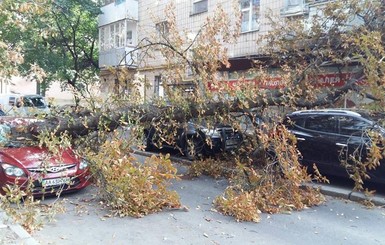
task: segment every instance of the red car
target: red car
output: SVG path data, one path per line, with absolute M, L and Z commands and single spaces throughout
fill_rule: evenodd
M 66 149 L 60 150 L 58 154 L 51 154 L 48 149 L 33 145 L 27 144 L 26 141 L 11 141 L 4 137 L 9 131 L 9 126 L 3 122 L 0 125 L 0 193 L 5 194 L 4 187 L 15 185 L 19 185 L 22 189 L 26 188 L 29 182 L 33 184 L 32 189 L 34 195 L 47 195 L 54 194 L 60 191 L 65 192 L 75 191 L 84 188 L 90 184 L 89 180 L 90 176 L 89 165 L 87 161 L 78 157 L 71 149 Z

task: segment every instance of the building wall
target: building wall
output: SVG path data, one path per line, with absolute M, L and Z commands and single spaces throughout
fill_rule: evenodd
M 139 13 L 138 36 L 140 40 L 146 37 L 155 38 L 159 35 L 156 25 L 166 20 L 166 7 L 171 3 L 175 4 L 176 25 L 183 37 L 193 36 L 198 32 L 208 16 L 212 16 L 219 4 L 229 16 L 234 16 L 234 12 L 242 9 L 239 1 L 227 0 L 208 0 L 207 11 L 198 14 L 194 14 L 194 4 L 197 0 L 181 0 L 177 1 L 167 0 L 159 0 L 157 1 L 139 1 Z M 259 3 L 259 12 L 258 29 L 244 32 L 240 35 L 236 43 L 225 45 L 229 51 L 228 54 L 230 59 L 235 58 L 252 56 L 257 54 L 259 47 L 258 38 L 267 33 L 270 29 L 269 21 L 267 17 L 276 16 L 280 16 L 280 11 L 284 4 L 284 0 L 253 0 L 252 3 L 258 5 Z M 145 75 L 149 84 L 154 84 L 158 75 L 161 74 L 162 65 L 164 65 L 164 59 L 159 52 L 154 52 L 154 58 L 146 59 L 138 65 L 138 69 Z M 152 93 L 157 90 L 150 88 L 144 93 L 150 98 L 157 95 Z M 229 21 L 234 24 L 238 20 L 234 18 Z
M 193 0 L 182 0 L 178 1 L 166 0 L 162 1 L 139 1 L 139 38 L 152 36 L 156 35 L 156 30 L 155 25 L 160 22 L 166 20 L 165 11 L 166 6 L 171 2 L 176 2 L 176 20 L 178 28 L 181 32 L 185 30 L 187 34 L 196 34 L 208 16 L 212 16 L 218 4 L 231 16 L 235 12 L 233 0 L 208 0 L 208 11 L 198 14 L 192 14 L 193 4 Z M 270 27 L 267 16 L 277 15 L 278 16 L 283 5 L 284 0 L 255 0 L 260 3 L 259 30 L 242 33 L 239 38 L 236 44 L 228 45 L 230 58 L 251 55 L 255 55 L 257 51 L 258 45 L 257 40 L 261 35 L 266 34 Z M 232 22 L 238 21 L 233 18 Z
M 118 64 L 128 66 L 127 62 L 124 64 L 118 62 L 126 51 L 127 53 L 127 48 L 133 48 L 142 40 L 146 38 L 156 41 L 159 36 L 159 28 L 163 28 L 160 24 L 166 20 L 166 8 L 172 2 L 175 7 L 175 15 L 177 28 L 182 37 L 186 38 L 194 36 L 199 30 L 208 16 L 212 16 L 217 6 L 221 6 L 230 16 L 234 16 L 235 11 L 239 11 L 246 16 L 248 3 L 253 3 L 249 6 L 260 6 L 257 8 L 252 8 L 252 13 L 258 13 L 257 21 L 252 23 L 255 28 L 247 31 L 243 31 L 235 43 L 231 44 L 226 44 L 230 60 L 243 60 L 250 63 L 249 58 L 259 54 L 261 45 L 259 38 L 268 33 L 272 29 L 268 18 L 280 18 L 284 21 L 286 17 L 291 17 L 295 16 L 307 18 L 316 12 L 316 9 L 329 0 L 180 0 L 176 1 L 172 0 L 143 0 L 139 1 L 131 0 L 127 0 L 120 4 L 112 3 L 103 7 L 102 10 L 105 13 L 100 17 L 99 22 L 100 27 L 106 26 L 121 20 L 126 19 L 130 16 L 137 21 L 137 30 L 136 43 L 130 44 L 126 44 L 125 48 L 116 48 L 106 51 L 101 50 L 101 60 L 105 60 L 99 64 L 103 66 Z M 164 70 L 165 60 L 161 55 L 159 51 L 154 51 L 151 58 L 145 58 L 139 53 L 136 57 L 138 61 L 132 68 L 136 68 L 139 74 L 144 78 L 145 84 L 142 93 L 146 100 L 158 96 L 162 96 L 162 89 L 153 88 L 158 84 L 157 81 L 162 75 L 162 70 Z M 229 21 L 234 24 L 237 20 L 235 17 Z M 244 22 L 242 22 L 242 28 L 244 28 Z M 207 8 L 203 5 L 207 3 Z M 254 19 L 254 15 L 250 19 Z
M 0 94 L 37 94 L 37 85 L 36 81 L 31 81 L 22 77 L 18 77 L 14 76 L 9 80 L 0 80 Z M 63 90 L 59 82 L 52 82 L 51 86 L 47 90 L 45 94 L 46 100 L 51 102 L 56 105 L 74 104 L 72 91 Z

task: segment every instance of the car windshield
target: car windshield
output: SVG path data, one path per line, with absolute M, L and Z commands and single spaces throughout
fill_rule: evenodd
M 6 146 L 11 143 L 10 142 L 9 136 L 11 133 L 11 129 L 8 125 L 4 124 L 1 124 L 0 127 L 0 145 L 2 146 Z
M 23 137 L 11 137 L 12 132 L 11 130 L 11 126 L 8 125 L 4 123 L 0 124 L 0 147 L 14 147 L 31 146 L 36 144 L 36 142 L 31 140 L 29 140 Z
M 23 102 L 25 107 L 34 107 L 45 108 L 46 106 L 44 99 L 44 98 L 37 96 L 33 97 L 24 97 Z

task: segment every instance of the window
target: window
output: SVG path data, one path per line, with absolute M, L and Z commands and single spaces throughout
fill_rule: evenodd
M 27 106 L 34 107 L 45 108 L 46 106 L 44 99 L 41 97 L 30 97 L 28 98 L 24 97 L 24 105 Z
M 115 35 L 114 39 L 115 43 L 114 47 L 116 48 L 123 47 L 124 45 L 124 28 L 125 30 L 124 22 L 117 22 L 119 23 L 115 23 Z
M 156 24 L 156 29 L 159 34 L 160 37 L 167 37 L 169 33 L 169 26 L 167 21 L 163 21 Z
M 154 77 L 154 96 L 157 97 L 163 96 L 161 76 L 159 75 Z
M 124 28 L 125 30 L 124 22 L 120 22 L 110 25 L 110 43 L 111 47 L 116 48 L 123 47 L 124 45 Z
M 340 116 L 342 117 L 339 117 L 340 129 L 340 133 L 344 135 L 361 135 L 363 131 L 371 126 L 370 123 L 366 122 L 365 121 L 356 119 L 356 118 L 344 116 Z
M 208 0 L 193 0 L 193 7 L 192 14 L 197 14 L 201 13 L 209 11 L 208 10 Z
M 337 120 L 335 116 L 327 115 L 323 115 L 319 116 L 312 116 L 306 119 L 305 128 L 310 129 L 308 130 L 313 130 L 321 132 L 334 133 L 336 133 L 336 126 Z
M 306 7 L 305 2 L 305 0 L 285 0 L 283 9 L 281 9 L 281 15 L 288 17 L 290 16 L 294 16 L 306 14 L 308 13 L 308 7 Z
M 133 35 L 132 30 L 127 30 L 126 38 L 127 40 L 127 44 L 133 44 Z
M 136 42 L 135 37 L 136 39 L 136 26 L 137 24 L 131 20 L 126 20 L 126 45 L 134 45 Z
M 113 48 L 114 47 L 115 29 L 115 25 L 113 24 L 109 26 L 109 48 Z
M 286 123 L 285 123 L 288 128 L 293 128 L 294 125 L 300 127 L 302 127 L 303 129 L 305 122 L 305 118 L 296 118 L 292 119 L 286 119 Z
M 99 33 L 100 37 L 99 35 L 100 50 L 102 51 L 106 50 L 106 47 L 105 46 L 107 42 L 105 41 L 107 41 L 105 35 L 105 31 L 106 31 L 104 27 L 100 28 L 100 35 Z
M 106 26 L 100 27 L 99 36 L 100 50 L 102 51 L 106 51 L 115 48 L 119 48 L 123 47 L 127 44 L 132 44 L 133 40 L 132 41 L 133 35 L 133 34 L 131 30 L 126 30 L 126 26 L 125 21 L 120 21 Z
M 292 7 L 296 7 L 302 5 L 303 1 L 304 0 L 286 0 L 286 4 L 289 8 Z
M 9 105 L 11 106 L 15 106 L 15 104 L 16 98 L 14 97 L 9 97 Z
M 243 32 L 254 31 L 259 29 L 260 8 L 260 0 L 240 0 L 242 16 L 241 31 Z

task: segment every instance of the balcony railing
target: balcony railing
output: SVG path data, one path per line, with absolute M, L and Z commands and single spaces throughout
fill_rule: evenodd
M 119 48 L 108 50 L 109 51 L 100 52 L 99 57 L 99 66 L 100 68 L 109 67 L 114 67 L 123 66 L 135 69 L 137 67 L 136 60 L 136 52 L 132 52 L 134 48 L 132 47 L 121 47 L 123 48 Z
M 310 8 L 320 5 L 327 4 L 325 3 L 330 2 L 334 0 L 284 0 L 284 6 L 281 10 L 281 16 L 286 17 L 297 16 L 309 14 L 310 10 Z
M 308 14 L 309 12 L 309 8 L 305 0 L 285 0 L 284 6 L 281 10 L 281 16 L 286 17 L 296 16 Z

